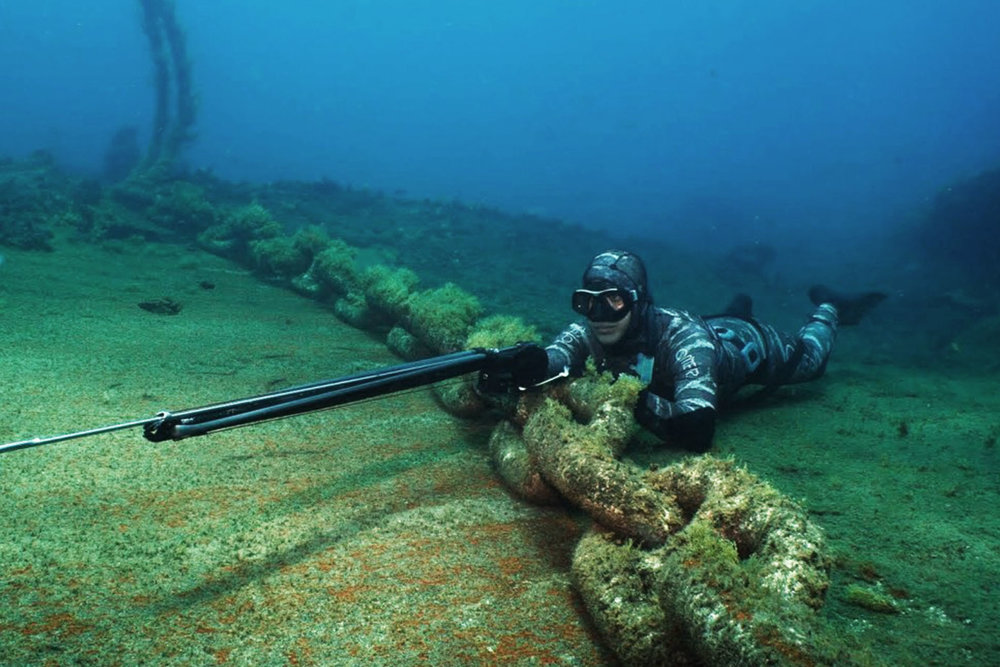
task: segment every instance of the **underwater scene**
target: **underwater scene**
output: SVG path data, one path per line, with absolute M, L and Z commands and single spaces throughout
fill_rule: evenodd
M 0 3 L 0 337 L 0 665 L 1000 665 L 1000 127 L 999 6 L 995 2 L 788 3 L 778 0 L 680 5 L 644 0 L 477 3 L 345 0 L 318 7 L 147 0 L 84 9 L 67 1 Z

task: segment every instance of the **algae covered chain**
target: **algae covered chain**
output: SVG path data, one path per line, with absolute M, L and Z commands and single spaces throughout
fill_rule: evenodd
M 637 427 L 631 415 L 640 390 L 638 381 L 624 376 L 612 384 L 608 375 L 588 374 L 563 386 L 550 388 L 546 400 L 526 395 L 511 420 L 500 422 L 489 440 L 496 468 L 508 487 L 526 499 L 546 505 L 561 496 L 586 511 L 595 521 L 573 552 L 573 578 L 591 616 L 623 664 L 786 664 L 789 653 L 803 658 L 803 664 L 836 664 L 842 644 L 818 613 L 829 585 L 830 558 L 826 553 L 824 534 L 803 509 L 765 482 L 731 462 L 704 455 L 656 470 L 646 470 L 618 459 Z

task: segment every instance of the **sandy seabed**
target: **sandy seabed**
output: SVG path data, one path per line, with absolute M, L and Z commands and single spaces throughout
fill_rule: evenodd
M 613 664 L 572 589 L 568 561 L 586 520 L 565 508 L 537 509 L 510 496 L 491 471 L 485 445 L 491 424 L 459 420 L 441 411 L 428 391 L 415 391 L 319 413 L 176 442 L 149 444 L 137 428 L 0 455 L 0 664 L 27 664 Z M 840 630 L 871 646 L 877 663 L 1000 665 L 1000 512 L 1000 400 L 995 381 L 835 359 L 823 381 L 782 391 L 764 406 L 734 410 L 721 423 L 716 447 L 804 504 L 827 533 L 836 564 L 824 616 Z M 1 387 L 0 442 L 121 422 L 398 363 L 377 338 L 342 324 L 325 307 L 268 284 L 222 259 L 173 245 L 62 245 L 50 254 L 7 251 L 0 272 Z M 168 296 L 184 305 L 175 316 L 149 313 L 138 302 Z M 850 590 L 890 601 L 893 611 L 876 611 L 852 601 Z M 667 462 L 677 452 L 633 452 L 638 463 Z

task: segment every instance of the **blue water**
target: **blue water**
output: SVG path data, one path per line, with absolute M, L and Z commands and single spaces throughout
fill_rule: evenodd
M 697 244 L 757 242 L 815 251 L 814 237 L 821 233 L 824 247 L 871 238 L 873 243 L 946 184 L 1000 162 L 1000 38 L 1000 3 L 989 0 L 796 2 L 765 0 L 712 3 L 641 0 L 508 0 L 502 3 L 397 0 L 294 3 L 177 0 L 177 16 L 187 32 L 199 103 L 198 138 L 185 154 L 191 166 L 210 168 L 223 177 L 254 180 L 327 178 L 422 197 L 458 198 L 600 227 L 654 232 Z M 112 132 L 127 123 L 148 131 L 152 114 L 152 76 L 137 4 L 0 0 L 0 155 L 18 156 L 43 147 L 76 169 L 97 170 Z

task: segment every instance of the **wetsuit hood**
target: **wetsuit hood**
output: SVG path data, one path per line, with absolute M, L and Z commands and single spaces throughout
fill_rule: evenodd
M 591 290 L 599 290 L 616 288 L 629 295 L 632 319 L 622 340 L 616 346 L 632 341 L 643 333 L 646 327 L 645 322 L 652 309 L 653 301 L 648 289 L 646 269 L 640 257 L 632 252 L 623 250 L 608 250 L 597 255 L 592 259 L 583 275 L 583 288 Z

